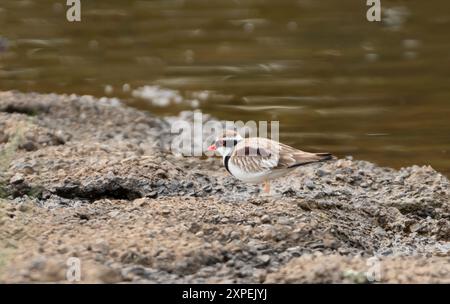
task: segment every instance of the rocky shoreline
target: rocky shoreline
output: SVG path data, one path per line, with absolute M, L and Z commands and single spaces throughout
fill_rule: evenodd
M 167 151 L 170 123 L 175 119 L 190 119 L 186 113 L 174 118 L 159 118 L 122 105 L 114 99 L 97 99 L 87 96 L 0 92 L 0 282 L 66 282 L 67 258 L 77 257 L 81 260 L 82 282 L 213 283 L 258 283 L 369 282 L 375 256 L 379 282 L 450 282 L 450 187 L 448 179 L 428 166 L 414 166 L 398 170 L 380 167 L 368 162 L 346 159 L 303 167 L 274 183 L 275 196 L 267 198 L 259 195 L 259 187 L 240 183 L 228 175 L 216 158 L 176 157 Z

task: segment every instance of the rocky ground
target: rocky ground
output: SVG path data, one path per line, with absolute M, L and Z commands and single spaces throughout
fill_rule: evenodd
M 170 140 L 170 121 L 189 120 L 192 115 L 185 113 L 176 118 L 160 118 L 123 106 L 115 100 L 73 96 L 26 94 L 14 92 L 0 92 L 0 282 L 66 282 L 67 260 L 76 256 L 81 263 L 81 282 L 218 283 L 243 282 L 247 283 L 366 282 L 375 279 L 380 282 L 450 282 L 450 189 L 448 179 L 431 168 L 415 166 L 398 170 L 383 168 L 367 162 L 347 159 L 299 168 L 290 175 L 274 182 L 272 197 L 261 196 L 259 187 L 243 184 L 228 176 L 219 159 L 211 158 L 177 157 L 167 151 Z

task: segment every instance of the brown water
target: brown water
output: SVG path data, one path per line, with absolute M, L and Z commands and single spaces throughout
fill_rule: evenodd
M 70 24 L 65 18 L 66 1 L 34 0 L 0 0 L 0 90 L 9 90 L 106 95 L 122 98 L 132 105 L 160 114 L 174 114 L 193 107 L 189 101 L 158 108 L 142 98 L 133 97 L 132 90 L 145 85 L 159 85 L 164 89 L 175 89 L 186 99 L 199 99 L 198 106 L 202 111 L 227 120 L 280 120 L 281 141 L 299 148 L 315 151 L 329 151 L 341 156 L 348 155 L 395 167 L 416 164 L 429 164 L 443 172 L 450 173 L 450 1 L 382 1 L 384 21 L 371 23 L 366 20 L 365 0 L 329 0 L 265 1 L 261 0 L 207 1 L 90 1 L 82 0 L 82 22 Z

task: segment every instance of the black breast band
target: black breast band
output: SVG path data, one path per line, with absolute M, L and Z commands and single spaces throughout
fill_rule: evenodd
M 224 157 L 224 165 L 227 171 L 231 174 L 231 173 L 228 166 L 230 157 L 229 155 L 228 155 Z

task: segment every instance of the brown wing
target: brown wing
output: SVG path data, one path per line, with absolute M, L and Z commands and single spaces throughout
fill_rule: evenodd
M 284 144 L 280 144 L 280 156 L 279 160 L 278 167 L 285 168 L 290 168 L 308 164 L 311 163 L 329 160 L 335 158 L 329 153 L 312 153 L 299 150 L 291 147 Z
M 231 155 L 230 160 L 234 165 L 239 166 L 243 170 L 247 172 L 260 172 L 270 170 L 276 168 L 278 164 L 278 153 L 274 153 L 275 149 L 272 147 L 271 142 L 276 143 L 264 138 L 248 138 L 239 142 L 236 146 Z
M 269 139 L 263 138 L 248 138 L 238 143 L 233 152 L 230 159 L 234 164 L 239 166 L 248 172 L 257 172 L 274 169 L 287 169 L 315 162 L 325 161 L 334 158 L 330 153 L 310 153 L 299 150 L 284 144 L 279 143 Z

